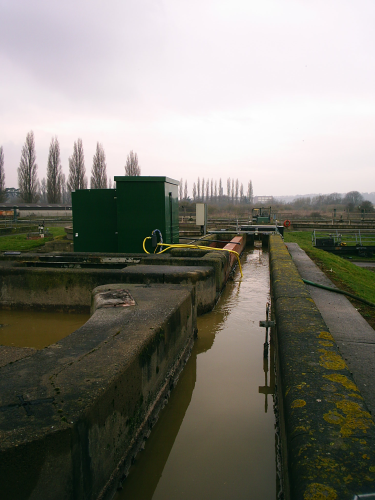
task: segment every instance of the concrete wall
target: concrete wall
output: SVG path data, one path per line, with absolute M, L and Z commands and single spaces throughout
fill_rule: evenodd
M 202 314 L 212 309 L 237 261 L 235 255 L 229 252 L 185 249 L 174 249 L 169 253 L 158 255 L 132 255 L 130 265 L 126 263 L 127 258 L 126 254 L 64 254 L 61 264 L 66 268 L 38 267 L 23 267 L 27 265 L 47 264 L 59 264 L 53 256 L 21 256 L 13 261 L 5 260 L 0 268 L 0 305 L 5 307 L 53 309 L 88 310 L 90 306 L 91 292 L 95 287 L 108 283 L 171 283 L 192 284 L 196 290 L 196 301 L 198 314 Z M 121 266 L 121 259 L 123 259 L 123 269 L 93 269 L 80 267 L 91 263 L 99 266 L 119 262 Z M 227 248 L 242 253 L 246 242 L 246 237 L 237 237 L 238 245 L 229 242 Z
M 270 236 L 270 266 L 274 316 L 276 321 L 276 339 L 278 374 L 278 391 L 283 457 L 285 497 L 294 500 L 311 499 L 352 500 L 357 495 L 375 492 L 375 425 L 359 391 L 328 329 L 302 281 L 280 236 Z
M 126 289 L 135 301 L 135 305 L 110 307 L 112 297 L 123 287 L 119 285 L 106 285 L 95 290 L 93 295 L 104 294 L 104 301 L 85 325 L 61 341 L 42 350 L 31 352 L 30 356 L 2 366 L 0 374 L 0 470 L 1 498 L 5 500 L 85 499 L 110 498 L 118 483 L 118 479 L 127 471 L 135 454 L 147 437 L 192 348 L 196 324 L 194 287 L 179 285 L 127 285 Z M 25 407 L 17 395 L 32 403 Z
M 107 283 L 177 283 L 193 285 L 196 289 L 198 314 L 202 314 L 212 309 L 216 300 L 216 286 L 215 271 L 213 266 L 203 266 L 199 267 L 187 266 L 177 266 L 150 265 L 146 266 L 129 266 L 123 270 L 34 268 L 18 267 L 0 268 L 0 303 L 3 307 L 22 308 L 35 308 L 42 309 L 88 311 L 90 307 L 92 290 L 96 287 Z

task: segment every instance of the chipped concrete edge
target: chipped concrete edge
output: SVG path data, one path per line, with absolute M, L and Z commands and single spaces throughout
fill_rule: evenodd
M 294 500 L 309 500 L 330 499 L 351 500 L 356 496 L 375 493 L 375 425 L 359 391 L 329 331 L 299 274 L 281 237 L 273 234 L 270 238 L 270 265 L 273 311 L 276 321 L 276 345 L 278 372 L 278 384 L 277 393 L 280 404 L 281 423 L 280 428 L 283 451 L 284 498 Z

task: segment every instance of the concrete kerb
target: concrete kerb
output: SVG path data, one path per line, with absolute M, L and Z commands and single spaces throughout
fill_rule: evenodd
M 107 295 L 117 294 L 122 285 L 105 285 L 94 291 L 94 295 L 104 294 L 104 300 L 87 323 L 74 333 L 57 343 L 1 368 L 0 391 L 0 479 L 3 499 L 58 499 L 83 498 L 87 499 L 110 498 L 118 484 L 118 480 L 126 474 L 134 456 L 145 440 L 191 352 L 196 324 L 194 287 L 186 285 L 126 285 L 136 305 L 113 305 Z M 23 401 L 34 401 L 33 405 L 22 405 L 17 395 L 22 395 Z
M 276 343 L 278 371 L 278 393 L 280 404 L 282 441 L 283 451 L 285 497 L 294 500 L 316 500 L 326 498 L 332 500 L 352 500 L 355 496 L 375 492 L 375 425 L 359 391 L 328 329 L 302 281 L 280 236 L 272 235 L 270 239 L 270 267 L 274 314 L 276 321 Z
M 3 307 L 30 308 L 61 310 L 67 309 L 79 311 L 88 311 L 90 307 L 91 295 L 92 291 L 95 287 L 109 283 L 142 283 L 189 284 L 195 287 L 198 314 L 202 314 L 212 309 L 217 298 L 215 269 L 211 266 L 193 266 L 139 265 L 127 267 L 121 270 L 115 269 L 78 269 L 3 267 L 0 273 L 0 303 Z

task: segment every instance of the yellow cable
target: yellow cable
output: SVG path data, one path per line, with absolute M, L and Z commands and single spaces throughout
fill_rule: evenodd
M 145 253 L 149 254 L 151 253 L 147 251 L 145 247 L 145 244 L 146 240 L 151 239 L 151 237 L 146 237 L 143 241 L 143 248 L 145 252 Z
M 229 249 L 204 246 L 191 244 L 174 244 L 158 243 L 157 246 L 163 246 L 167 247 L 162 250 L 158 253 L 159 255 L 164 252 L 170 249 L 171 248 L 184 248 L 199 249 L 213 251 L 223 251 L 228 252 L 234 254 L 237 258 L 238 263 L 241 276 L 242 278 L 243 276 L 242 269 L 238 252 Z

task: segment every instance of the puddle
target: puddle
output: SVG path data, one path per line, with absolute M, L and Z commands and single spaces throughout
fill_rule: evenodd
M 218 303 L 212 312 L 198 318 L 199 337 L 194 346 L 192 354 L 166 407 L 163 411 L 146 444 L 145 450 L 138 455 L 123 486 L 123 490 L 115 495 L 115 500 L 192 500 L 207 500 L 276 499 L 276 481 L 274 416 L 272 404 L 273 380 L 273 365 L 268 371 L 268 363 L 263 361 L 263 349 L 265 329 L 259 327 L 259 321 L 265 319 L 266 303 L 270 302 L 268 254 L 258 247 L 241 257 L 244 276 L 241 281 L 238 272 L 227 285 Z
M 0 310 L 0 345 L 20 347 L 31 347 L 41 349 L 60 340 L 69 335 L 83 325 L 89 318 L 90 314 L 62 313 L 48 312 L 38 311 L 34 312 L 23 310 Z

